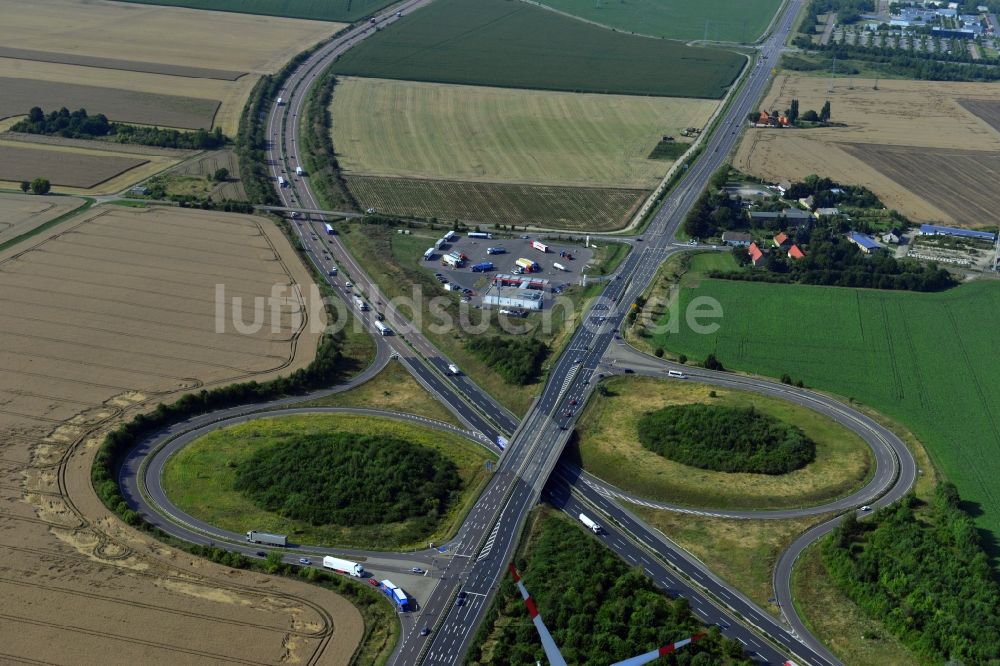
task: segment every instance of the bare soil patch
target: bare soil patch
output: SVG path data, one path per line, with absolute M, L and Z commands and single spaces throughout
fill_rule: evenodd
M 917 160 L 904 160 L 905 153 L 929 149 L 927 157 L 944 168 L 950 168 L 944 153 L 952 153 L 957 168 L 969 168 L 968 161 L 980 161 L 960 151 L 977 151 L 986 156 L 1000 152 L 1000 137 L 995 110 L 1000 103 L 1000 84 L 888 80 L 879 80 L 877 90 L 872 79 L 837 80 L 831 92 L 828 78 L 784 75 L 777 77 L 762 106 L 766 108 L 785 109 L 793 98 L 798 99 L 802 108 L 820 108 L 825 100 L 831 101 L 832 119 L 847 126 L 802 130 L 748 129 L 733 162 L 738 168 L 771 181 L 800 178 L 813 172 L 843 182 L 863 185 L 873 190 L 890 208 L 895 208 L 915 221 L 977 226 L 997 220 L 995 211 L 989 219 L 970 215 L 976 206 L 989 208 L 991 201 L 980 199 L 980 176 L 973 180 L 951 180 L 947 198 L 942 194 L 950 175 Z M 973 203 L 956 204 L 957 199 Z
M 126 157 L 103 156 L 19 147 L 8 145 L 0 145 L 0 180 L 9 181 L 31 180 L 36 177 L 45 177 L 54 185 L 82 188 L 90 188 L 115 176 L 146 163 L 145 160 Z
M 164 63 L 146 62 L 108 58 L 6 47 L 0 45 L 0 58 L 4 58 L 76 65 L 106 69 L 111 69 L 196 78 L 204 78 L 234 81 L 248 73 L 240 71 L 229 71 L 206 68 L 188 67 Z
M 187 129 L 211 128 L 220 105 L 219 101 L 110 88 L 27 79 L 0 77 L 0 87 L 6 92 L 0 99 L 0 117 L 26 115 L 31 107 L 38 106 L 46 110 L 57 109 L 64 106 L 73 109 L 84 108 L 93 113 L 104 113 L 110 120 Z
M 104 509 L 90 487 L 89 469 L 101 430 L 134 412 L 172 399 L 181 391 L 222 384 L 250 376 L 263 379 L 304 366 L 315 352 L 316 336 L 284 326 L 275 334 L 245 335 L 214 332 L 214 296 L 216 283 L 245 298 L 270 294 L 271 284 L 307 284 L 309 276 L 280 233 L 265 221 L 252 217 L 169 209 L 137 210 L 116 208 L 91 211 L 0 255 L 0 489 L 0 552 L 3 556 L 0 592 L 4 599 L 4 660 L 51 663 L 104 663 L 112 653 L 116 663 L 171 664 L 210 664 L 231 662 L 347 664 L 365 629 L 359 612 L 342 598 L 328 591 L 291 581 L 217 566 L 166 547 L 124 526 Z M 0 206 L 0 219 L 26 225 L 13 210 Z M 291 297 L 278 318 L 305 306 Z

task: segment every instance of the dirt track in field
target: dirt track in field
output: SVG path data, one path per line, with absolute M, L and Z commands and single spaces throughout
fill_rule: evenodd
M 767 109 L 785 110 L 793 98 L 799 100 L 801 111 L 820 108 L 825 100 L 831 101 L 832 120 L 847 126 L 802 130 L 748 129 L 734 160 L 735 167 L 771 181 L 800 178 L 815 172 L 841 182 L 869 186 L 886 204 L 918 222 L 936 221 L 975 227 L 999 222 L 1000 192 L 987 186 L 996 179 L 990 156 L 1000 152 L 1000 132 L 995 128 L 1000 117 L 1000 84 L 882 80 L 874 90 L 874 81 L 837 79 L 831 93 L 829 78 L 779 75 L 762 105 Z M 969 171 L 971 162 L 982 163 L 985 170 Z M 935 166 L 918 158 L 925 153 Z M 952 178 L 950 174 L 964 174 L 972 178 Z M 983 153 L 979 157 L 967 151 Z
M 307 285 L 309 276 L 279 232 L 266 219 L 173 209 L 143 209 L 97 208 L 0 254 L 0 581 L 4 635 L 0 661 L 63 664 L 172 664 L 267 663 L 346 664 L 364 631 L 359 613 L 339 595 L 292 581 L 220 567 L 166 547 L 128 528 L 107 513 L 90 487 L 89 470 L 100 432 L 134 412 L 177 397 L 177 393 L 251 377 L 263 379 L 304 366 L 314 354 L 317 338 L 309 329 L 292 330 L 293 313 L 308 307 L 292 296 L 264 320 L 285 324 L 253 335 L 216 331 L 215 285 L 245 299 L 270 295 L 272 285 Z M 16 219 L 16 212 L 6 212 L 0 219 Z

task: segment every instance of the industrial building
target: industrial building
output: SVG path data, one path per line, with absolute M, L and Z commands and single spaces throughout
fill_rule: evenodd
M 529 275 L 496 274 L 491 281 L 494 286 L 511 287 L 523 289 L 542 290 L 546 290 L 549 286 L 549 281 L 545 279 L 533 277 Z
M 858 232 L 851 232 L 847 234 L 848 240 L 858 246 L 861 251 L 868 254 L 883 249 L 882 245 L 869 236 Z
M 923 235 L 943 235 L 981 240 L 992 242 L 996 242 L 996 234 L 991 232 L 977 231 L 966 229 L 927 224 L 922 224 L 919 232 Z
M 483 305 L 511 308 L 518 308 L 526 310 L 541 310 L 543 303 L 543 292 L 539 290 L 493 284 L 489 287 L 483 296 Z

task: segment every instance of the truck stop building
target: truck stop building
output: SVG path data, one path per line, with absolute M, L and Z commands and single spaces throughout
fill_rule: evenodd
M 483 305 L 511 308 L 518 308 L 526 310 L 541 310 L 543 303 L 543 292 L 537 289 L 509 286 L 503 286 L 495 283 L 487 289 L 483 297 Z

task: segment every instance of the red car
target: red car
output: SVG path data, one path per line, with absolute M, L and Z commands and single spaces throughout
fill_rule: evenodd
M 577 399 L 571 399 L 570 404 L 573 405 L 577 405 Z
M 373 578 L 369 578 L 368 581 L 372 586 L 379 586 L 379 582 L 377 579 Z

